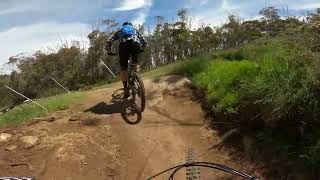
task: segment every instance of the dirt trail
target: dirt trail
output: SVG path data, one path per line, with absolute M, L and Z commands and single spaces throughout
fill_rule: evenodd
M 177 76 L 168 76 L 145 81 L 147 93 L 147 106 L 140 124 L 136 125 L 128 125 L 122 119 L 120 113 L 121 104 L 111 102 L 111 94 L 118 89 L 119 85 L 109 88 L 92 91 L 87 99 L 74 105 L 69 109 L 52 114 L 56 120 L 51 122 L 36 120 L 22 126 L 1 128 L 2 138 L 0 136 L 0 176 L 24 176 L 35 177 L 41 180 L 86 180 L 90 179 L 101 180 L 109 179 L 122 180 L 136 180 L 145 179 L 163 170 L 184 162 L 188 148 L 194 148 L 200 160 L 220 163 L 237 168 L 249 173 L 254 173 L 252 168 L 241 162 L 240 157 L 236 158 L 232 151 L 216 150 L 217 149 L 207 150 L 220 140 L 215 132 L 205 127 L 203 113 L 199 104 L 194 98 L 193 93 L 189 86 L 189 81 L 185 78 Z M 202 170 L 202 179 L 236 179 L 231 176 L 215 171 Z M 186 179 L 183 170 L 175 179 Z M 165 175 L 155 179 L 168 179 L 168 175 Z

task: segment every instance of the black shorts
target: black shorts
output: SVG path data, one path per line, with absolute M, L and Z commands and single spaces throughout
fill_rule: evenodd
M 135 43 L 120 43 L 119 48 L 119 52 L 120 62 L 121 70 L 127 70 L 128 66 L 128 61 L 131 57 L 132 63 L 133 64 L 137 64 L 138 62 L 138 56 L 141 51 L 140 48 L 139 44 Z

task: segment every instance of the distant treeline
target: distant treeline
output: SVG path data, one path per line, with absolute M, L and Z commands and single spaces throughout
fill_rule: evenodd
M 320 29 L 319 17 L 320 8 L 314 13 L 310 13 L 304 16 L 303 20 L 299 20 L 300 17 L 279 17 L 279 10 L 274 7 L 266 7 L 259 11 L 261 18 L 252 20 L 245 20 L 234 15 L 229 15 L 227 22 L 220 27 L 215 27 L 205 24 L 196 28 L 192 28 L 192 17 L 189 16 L 187 9 L 182 9 L 177 12 L 178 19 L 173 22 L 169 22 L 165 17 L 159 16 L 155 17 L 156 23 L 155 28 L 147 33 L 146 27 L 140 26 L 137 28 L 147 37 L 148 45 L 143 54 L 141 54 L 140 63 L 143 70 L 152 69 L 167 64 L 185 60 L 189 57 L 218 50 L 234 48 L 261 38 L 271 38 L 279 35 L 292 29 L 291 33 L 296 33 L 302 29 L 306 31 L 316 31 Z M 120 27 L 120 23 L 109 19 L 102 21 L 97 29 L 87 35 L 91 46 L 87 49 L 83 49 L 79 42 L 73 42 L 72 45 L 62 45 L 58 51 L 53 53 L 44 53 L 40 51 L 29 57 L 23 57 L 19 56 L 11 57 L 8 64 L 17 67 L 16 71 L 12 72 L 10 76 L 5 75 L 0 77 L 0 107 L 10 104 L 21 102 L 23 99 L 13 94 L 3 87 L 4 84 L 8 85 L 20 92 L 31 98 L 38 98 L 55 94 L 60 93 L 64 90 L 60 88 L 51 80 L 51 76 L 70 90 L 77 90 L 96 83 L 102 81 L 108 82 L 112 79 L 110 74 L 104 66 L 100 63 L 99 58 L 103 59 L 108 66 L 116 73 L 119 71 L 117 57 L 107 57 L 104 49 L 106 40 L 109 34 Z M 114 48 L 118 48 L 115 44 Z

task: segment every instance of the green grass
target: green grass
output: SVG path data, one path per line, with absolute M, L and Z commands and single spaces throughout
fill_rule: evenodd
M 176 63 L 165 65 L 162 66 L 154 69 L 148 70 L 150 71 L 143 72 L 141 73 L 142 77 L 146 79 L 153 78 L 159 76 L 169 75 L 172 74 L 176 74 L 176 69 L 180 67 L 183 63 L 184 62 L 180 62 Z
M 190 76 L 196 72 L 201 72 L 202 68 L 206 66 L 203 62 L 207 62 L 212 59 L 211 54 L 204 54 L 199 56 L 198 56 L 182 61 L 179 62 L 166 65 L 150 70 L 146 72 L 142 72 L 143 79 L 144 78 L 152 78 L 160 76 L 171 75 L 181 75 Z
M 100 81 L 94 84 L 85 86 L 85 87 L 80 89 L 80 91 L 96 90 L 99 89 L 108 88 L 112 86 L 117 83 L 119 83 L 119 78 L 118 76 L 113 78 L 108 78 L 104 80 L 100 80 Z
M 273 60 L 278 59 L 284 59 L 289 58 L 295 55 L 296 52 L 287 47 L 287 45 L 279 38 L 277 39 L 267 40 L 261 39 L 246 45 L 240 48 L 220 51 L 215 52 L 212 57 L 218 58 L 222 58 L 228 60 L 241 60 L 245 59 L 255 61 Z
M 270 106 L 273 109 L 272 114 L 279 118 L 282 116 L 287 116 L 301 110 L 307 112 L 309 108 L 314 108 L 317 98 L 316 96 L 312 97 L 314 94 L 314 87 L 317 86 L 318 82 L 314 73 L 315 72 L 309 71 L 304 67 L 298 66 L 293 63 L 294 62 L 269 60 L 270 61 L 264 61 L 260 63 L 260 69 L 259 74 L 252 82 L 248 83 L 246 88 L 244 94 L 249 97 L 254 98 L 257 104 L 266 105 Z
M 292 58 L 288 59 L 290 53 L 283 50 L 285 48 L 278 44 L 274 46 L 275 52 L 268 52 L 272 50 L 272 43 L 260 44 L 256 43 L 245 46 L 240 50 L 247 53 L 258 54 L 257 57 L 262 59 L 231 61 L 224 59 L 220 55 L 218 60 L 214 54 L 211 60 L 201 57 L 182 63 L 175 71 L 191 78 L 196 86 L 205 91 L 209 101 L 216 107 L 224 112 L 234 112 L 238 106 L 254 105 L 268 108 L 275 119 L 279 119 L 279 122 L 283 118 L 295 117 L 295 112 L 304 113 L 310 113 L 311 109 L 315 113 L 320 110 L 317 91 L 320 83 L 314 70 L 306 65 L 299 63 Z M 225 54 L 231 53 L 229 49 Z M 254 44 L 258 46 L 253 48 Z M 293 118 L 293 121 L 297 121 Z
M 236 62 L 224 61 L 218 60 L 220 61 L 211 61 L 210 63 L 206 63 L 206 68 L 203 72 L 195 74 L 193 79 L 196 85 L 202 89 L 206 90 L 208 100 L 215 103 L 218 109 L 226 110 L 230 112 L 234 112 L 234 106 L 239 103 L 240 95 L 239 91 L 243 83 L 251 81 L 256 77 L 258 71 L 256 63 L 245 60 Z
M 85 89 L 88 90 L 96 90 L 100 89 L 109 88 L 113 86 L 121 84 L 120 80 L 117 78 L 115 81 L 111 82 L 99 82 L 99 83 L 94 85 L 87 88 Z
M 301 61 L 301 57 L 289 49 L 277 39 L 269 41 L 258 41 L 238 49 L 234 49 L 215 53 L 209 58 L 204 59 L 200 57 L 180 64 L 174 72 L 190 77 L 195 85 L 206 93 L 206 97 L 212 108 L 213 113 L 216 117 L 212 119 L 221 122 L 225 121 L 227 125 L 223 128 L 238 128 L 244 135 L 251 136 L 258 142 L 256 148 L 264 153 L 267 151 L 277 155 L 281 159 L 290 166 L 305 168 L 310 172 L 319 168 L 320 160 L 319 150 L 320 144 L 320 137 L 318 121 L 320 114 L 320 87 L 320 82 L 315 68 Z M 260 113 L 259 118 L 254 117 Z
M 45 116 L 52 112 L 59 110 L 63 110 L 66 109 L 74 103 L 80 100 L 85 97 L 86 97 L 86 92 L 77 92 L 75 93 L 62 95 L 52 98 L 53 99 L 43 100 L 39 101 L 40 104 L 48 109 L 48 111 L 47 111 L 36 105 L 32 103 L 24 104 L 17 107 L 16 107 L 10 111 L 0 116 L 0 126 L 7 124 L 15 124 L 24 122 L 33 118 Z

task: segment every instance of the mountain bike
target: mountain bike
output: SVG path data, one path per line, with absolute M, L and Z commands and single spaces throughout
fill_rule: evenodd
M 223 171 L 227 173 L 233 174 L 233 175 L 241 177 L 245 179 L 252 180 L 258 180 L 258 178 L 249 175 L 240 171 L 220 164 L 207 162 L 201 162 L 197 161 L 196 156 L 194 150 L 190 149 L 189 150 L 186 159 L 186 163 L 182 164 L 176 166 L 163 171 L 147 179 L 151 180 L 170 171 L 172 171 L 171 175 L 169 176 L 168 180 L 174 180 L 174 177 L 176 173 L 184 168 L 186 168 L 186 179 L 189 180 L 200 180 L 200 167 L 209 168 L 218 170 Z
M 141 121 L 142 115 L 142 113 L 145 109 L 145 102 L 146 104 L 145 95 L 145 91 L 144 84 L 142 80 L 141 76 L 139 76 L 134 68 L 133 68 L 135 65 L 131 63 L 131 60 L 128 60 L 128 72 L 129 76 L 128 85 L 128 89 L 131 95 L 127 98 L 124 98 L 124 97 L 124 93 L 120 94 L 124 99 L 124 107 L 122 108 L 121 115 L 124 120 L 129 124 L 133 124 L 131 125 L 137 124 Z M 109 55 L 116 55 L 116 53 L 109 53 Z
M 141 113 L 144 111 L 145 107 L 145 91 L 144 84 L 141 77 L 137 73 L 133 68 L 134 65 L 132 65 L 130 60 L 129 59 L 128 68 L 129 78 L 128 83 L 128 87 L 130 94 L 129 98 L 125 99 L 124 107 L 121 113 L 123 119 L 129 124 L 137 124 L 141 121 L 142 115 Z

